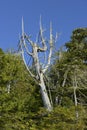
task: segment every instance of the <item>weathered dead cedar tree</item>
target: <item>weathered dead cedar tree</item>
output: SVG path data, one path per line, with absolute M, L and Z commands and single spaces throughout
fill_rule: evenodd
M 39 87 L 40 85 L 40 89 L 43 102 L 45 108 L 49 111 L 50 111 L 54 108 L 53 107 L 51 103 L 50 98 L 49 98 L 46 86 L 44 79 L 45 72 L 46 72 L 51 63 L 51 60 L 53 48 L 54 42 L 56 41 L 56 37 L 54 40 L 52 33 L 52 25 L 50 22 L 50 40 L 47 42 L 43 36 L 43 32 L 44 32 L 42 27 L 41 20 L 40 18 L 40 30 L 39 35 L 37 41 L 40 41 L 40 45 L 41 44 L 40 46 L 37 42 L 33 42 L 28 35 L 26 35 L 24 31 L 24 27 L 23 18 L 22 20 L 22 35 L 20 39 L 19 46 L 19 50 L 21 50 L 22 57 L 25 65 L 31 77 L 35 79 L 36 82 L 37 80 Z M 28 55 L 28 57 L 31 57 L 33 62 L 34 68 L 36 73 L 33 74 L 30 69 L 28 64 L 27 64 L 25 56 L 25 51 Z M 43 62 L 42 60 L 42 66 L 40 61 L 39 52 L 41 56 L 44 55 L 45 55 L 44 58 Z M 42 53 L 44 54 L 41 55 L 41 53 Z M 32 47 L 31 48 L 31 49 L 28 48 Z M 49 43 L 48 45 L 46 44 Z M 48 52 L 49 49 L 49 53 Z M 49 48 L 48 47 L 49 45 Z

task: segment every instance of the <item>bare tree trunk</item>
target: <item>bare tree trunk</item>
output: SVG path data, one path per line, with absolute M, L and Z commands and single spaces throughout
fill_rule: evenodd
M 48 111 L 51 111 L 52 110 L 52 106 L 47 92 L 44 80 L 44 75 L 43 71 L 40 66 L 38 55 L 37 50 L 38 49 L 36 44 L 34 44 L 33 51 L 33 55 L 34 63 L 36 70 L 37 75 L 39 79 L 39 85 L 41 90 L 41 94 L 44 106 Z
M 77 106 L 77 100 L 76 91 L 76 87 L 74 87 L 74 96 L 75 106 Z
M 52 24 L 50 24 L 50 40 L 48 40 L 50 47 L 49 45 L 49 53 L 47 53 L 48 57 L 47 56 L 47 60 L 44 57 L 43 64 L 44 68 L 42 67 L 41 66 L 40 57 L 39 59 L 39 54 L 42 52 L 44 56 L 45 51 L 46 53 L 48 48 L 48 47 L 47 47 L 45 38 L 43 36 L 43 29 L 41 24 L 41 20 L 40 23 L 40 31 L 39 35 L 38 39 L 39 37 L 38 42 L 40 38 L 40 42 L 42 43 L 42 46 L 39 46 L 37 43 L 30 40 L 30 37 L 25 34 L 24 31 L 23 18 L 22 21 L 22 34 L 19 44 L 19 49 L 20 49 L 22 53 L 22 57 L 25 65 L 31 77 L 35 79 L 38 83 L 38 86 L 39 84 L 41 90 L 41 94 L 44 106 L 48 111 L 51 111 L 52 110 L 52 106 L 49 96 L 47 92 L 46 86 L 44 80 L 44 75 L 48 68 L 51 63 L 52 52 L 53 48 L 53 44 L 56 40 L 56 39 L 54 40 L 52 33 Z M 28 57 L 31 57 L 34 65 L 35 70 L 35 74 L 32 73 L 29 68 L 29 64 L 28 66 L 27 63 L 25 59 L 26 59 L 24 53 L 28 54 Z M 32 52 L 28 49 L 31 47 L 32 48 Z M 44 63 L 45 59 L 46 61 L 48 62 Z
M 79 112 L 78 114 L 77 105 L 78 105 L 77 98 L 76 89 L 77 91 L 77 80 L 75 72 L 74 75 L 73 83 L 74 93 L 74 98 L 76 110 L 76 117 L 78 121 Z
M 77 108 L 77 95 L 76 95 L 77 83 L 76 74 L 74 74 L 73 86 L 74 90 L 74 97 L 75 105 Z
M 52 109 L 52 105 L 48 96 L 48 95 L 45 84 L 43 79 L 44 77 L 43 78 L 43 73 L 41 73 L 40 76 L 40 81 L 39 86 L 40 84 L 42 98 L 44 106 L 48 111 L 51 111 Z

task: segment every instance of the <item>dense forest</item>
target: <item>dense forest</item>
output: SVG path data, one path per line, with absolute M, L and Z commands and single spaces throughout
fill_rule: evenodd
M 87 28 L 78 28 L 74 30 L 73 31 L 71 35 L 70 41 L 66 41 L 66 43 L 56 52 L 53 55 L 52 63 L 49 68 L 45 73 L 45 75 L 44 80 L 47 88 L 47 92 L 50 98 L 53 109 L 51 111 L 47 111 L 43 104 L 41 94 L 40 87 L 38 84 L 29 74 L 26 68 L 22 58 L 18 53 L 10 52 L 4 52 L 1 48 L 0 51 L 0 130 L 87 130 Z M 34 72 L 34 68 L 32 66 L 30 70 Z

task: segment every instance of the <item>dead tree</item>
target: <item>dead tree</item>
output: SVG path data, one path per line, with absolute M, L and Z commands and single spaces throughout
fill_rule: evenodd
M 53 50 L 54 43 L 56 40 L 56 38 L 53 38 L 52 29 L 52 24 L 50 24 L 50 40 L 48 41 L 44 38 L 43 33 L 44 31 L 42 27 L 41 20 L 40 18 L 40 31 L 36 42 L 33 42 L 30 37 L 30 36 L 27 35 L 24 31 L 24 27 L 23 18 L 22 20 L 22 35 L 20 39 L 19 47 L 21 51 L 22 57 L 25 65 L 31 77 L 35 79 L 36 82 L 37 80 L 39 87 L 40 85 L 40 89 L 43 102 L 45 108 L 49 111 L 50 111 L 54 108 L 53 107 L 50 100 L 47 90 L 46 85 L 44 79 L 45 72 L 46 72 L 51 63 L 52 52 Z M 28 64 L 27 63 L 25 53 L 27 53 L 29 59 L 30 57 L 32 60 L 35 71 L 35 73 L 33 74 Z M 44 56 L 44 60 L 42 60 L 42 56 Z M 41 59 L 40 61 L 40 57 L 41 55 Z

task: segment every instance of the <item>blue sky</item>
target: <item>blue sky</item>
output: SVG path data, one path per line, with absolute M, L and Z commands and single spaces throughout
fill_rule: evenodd
M 50 21 L 52 21 L 53 27 L 53 31 L 54 35 L 57 31 L 60 35 L 59 36 L 58 42 L 56 44 L 56 49 L 62 45 L 66 42 L 70 40 L 70 38 L 72 31 L 76 28 L 83 27 L 87 27 L 87 0 L 0 0 L 0 48 L 3 48 L 1 49 L 6 50 L 12 48 L 17 49 L 17 46 L 19 38 L 19 32 L 21 35 L 21 22 L 22 16 L 24 17 L 25 31 L 26 32 L 30 35 L 31 33 L 32 37 L 32 40 L 35 40 L 37 34 L 39 30 L 39 23 L 40 15 L 42 15 L 42 19 L 43 27 L 47 29 L 47 36 L 49 32 L 49 25 Z

